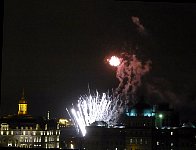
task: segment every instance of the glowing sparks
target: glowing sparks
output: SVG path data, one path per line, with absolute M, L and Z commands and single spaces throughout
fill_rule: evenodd
M 93 122 L 98 121 L 103 121 L 107 123 L 109 125 L 114 125 L 117 123 L 119 116 L 123 111 L 124 109 L 120 100 L 119 97 L 114 97 L 104 93 L 103 94 L 101 97 L 97 91 L 95 95 L 88 94 L 90 95 L 81 96 L 78 101 L 78 103 L 76 109 L 74 108 L 71 109 L 71 119 L 72 117 L 74 121 L 77 126 L 81 132 L 84 137 L 86 133 L 86 131 L 85 127 L 88 126 L 90 126 Z
M 116 57 L 117 56 L 113 56 L 109 59 L 108 60 L 108 61 L 111 66 L 115 66 L 116 67 L 120 65 L 120 58 Z

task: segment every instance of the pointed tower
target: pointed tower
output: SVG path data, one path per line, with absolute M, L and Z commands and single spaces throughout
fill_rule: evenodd
M 18 115 L 26 115 L 27 113 L 27 102 L 24 96 L 24 88 L 23 88 L 21 100 L 20 98 L 19 102 L 18 106 L 19 104 Z

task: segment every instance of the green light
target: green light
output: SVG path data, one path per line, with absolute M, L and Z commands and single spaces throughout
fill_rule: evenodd
M 163 118 L 163 114 L 159 114 L 159 118 L 162 119 Z

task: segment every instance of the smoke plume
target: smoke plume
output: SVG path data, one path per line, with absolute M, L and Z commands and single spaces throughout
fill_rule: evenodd
M 141 33 L 145 33 L 145 29 L 143 25 L 140 23 L 140 19 L 138 17 L 134 16 L 131 17 L 133 23 L 137 26 L 137 30 Z
M 123 53 L 122 56 L 120 65 L 117 67 L 116 76 L 119 80 L 120 82 L 116 90 L 116 92 L 122 96 L 124 96 L 127 101 L 127 103 L 129 103 L 128 99 L 132 98 L 131 99 L 131 103 L 136 103 L 134 102 L 135 100 L 134 95 L 137 89 L 137 87 L 141 85 L 141 80 L 142 76 L 146 74 L 150 69 L 151 61 L 149 61 L 142 63 L 134 54 L 132 55 L 125 53 Z

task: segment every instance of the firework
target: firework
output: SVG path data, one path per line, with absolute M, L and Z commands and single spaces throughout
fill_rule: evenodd
M 77 106 L 72 108 L 71 110 L 71 114 L 70 115 L 78 129 L 80 130 L 83 136 L 85 136 L 86 132 L 85 126 L 90 126 L 93 122 L 98 121 L 102 121 L 106 122 L 109 126 L 115 125 L 117 123 L 119 116 L 123 111 L 124 110 L 122 106 L 122 104 L 118 96 L 116 97 L 108 95 L 110 94 L 103 93 L 101 97 L 97 91 L 95 95 L 90 95 L 92 94 L 82 96 L 79 98 Z
M 113 56 L 109 59 L 107 59 L 107 60 L 111 66 L 113 66 L 118 67 L 116 66 L 120 65 L 120 58 L 116 57 L 118 56 Z
M 122 53 L 122 57 L 121 58 L 115 57 L 117 56 L 112 56 L 109 62 L 109 63 L 111 66 L 115 66 L 117 67 L 116 72 L 116 76 L 120 82 L 117 88 L 116 89 L 116 94 L 119 95 L 124 96 L 127 102 L 125 103 L 129 103 L 131 99 L 131 104 L 132 103 L 136 103 L 133 101 L 135 101 L 134 94 L 135 94 L 138 87 L 139 86 L 141 85 L 141 80 L 142 76 L 149 72 L 150 68 L 151 61 L 149 61 L 142 63 L 136 56 L 135 54 L 131 55 L 127 53 Z M 110 63 L 113 62 L 117 62 L 117 60 L 119 60 L 119 64 L 117 65 L 113 65 L 117 63 Z M 130 97 L 131 95 L 131 98 Z

